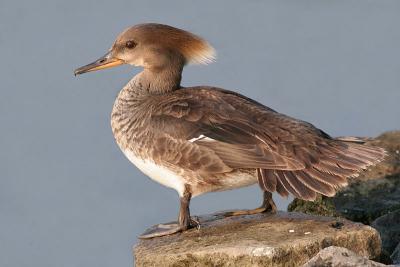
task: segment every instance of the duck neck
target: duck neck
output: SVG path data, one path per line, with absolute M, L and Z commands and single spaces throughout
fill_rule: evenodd
M 143 71 L 135 76 L 130 83 L 134 83 L 130 86 L 133 87 L 141 93 L 150 94 L 161 94 L 173 91 L 179 89 L 183 70 L 184 62 L 181 58 L 177 57 L 169 60 L 168 63 L 160 66 L 152 67 L 145 67 Z

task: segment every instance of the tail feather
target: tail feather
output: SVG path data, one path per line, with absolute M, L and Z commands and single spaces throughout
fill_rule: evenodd
M 337 190 L 348 184 L 347 178 L 357 177 L 362 170 L 383 160 L 386 154 L 384 149 L 378 147 L 363 145 L 360 140 L 352 139 L 345 140 L 337 139 L 329 143 L 322 144 L 318 147 L 319 157 L 314 157 L 312 164 L 301 170 L 292 171 L 257 169 L 260 187 L 264 190 L 272 192 L 276 191 L 282 196 L 286 197 L 289 193 L 298 198 L 309 200 L 314 200 L 317 193 L 327 196 L 334 196 Z
M 297 193 L 297 197 L 300 198 L 308 200 L 313 200 L 315 199 L 316 195 L 315 191 L 314 191 L 308 187 L 298 179 L 294 172 L 283 171 L 283 172 L 277 171 L 280 173 L 282 173 L 285 179 L 296 192 Z
M 265 191 L 273 192 L 276 191 L 277 183 L 277 178 L 274 174 L 273 171 L 265 169 L 257 169 L 258 173 L 260 186 L 263 188 L 265 188 Z
M 276 192 L 281 196 L 284 197 L 288 197 L 289 193 L 284 187 L 280 180 L 277 180 Z
M 284 176 L 283 172 L 276 171 L 278 172 L 276 172 L 279 179 L 279 180 L 285 189 L 294 196 L 298 198 L 302 197 L 297 193 L 297 192 L 290 184 L 286 179 Z
M 296 177 L 298 177 L 301 182 L 304 183 L 307 187 L 316 192 L 327 196 L 331 196 L 335 195 L 335 187 L 329 184 L 313 178 L 307 172 L 303 171 L 296 171 L 295 173 Z
M 364 144 L 366 142 L 371 140 L 372 138 L 367 137 L 363 137 L 347 136 L 343 136 L 339 137 L 336 137 L 335 140 L 337 140 L 345 142 L 351 142 L 355 143 Z

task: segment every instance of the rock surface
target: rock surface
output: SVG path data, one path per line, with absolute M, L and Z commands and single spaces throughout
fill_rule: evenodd
M 388 154 L 384 161 L 370 168 L 365 172 L 360 175 L 356 180 L 366 180 L 382 178 L 388 176 L 400 174 L 400 131 L 390 131 L 382 134 L 375 138 L 370 141 L 366 142 L 367 145 L 378 146 L 384 148 L 388 153 Z
M 400 209 L 400 174 L 373 180 L 355 182 L 348 187 L 337 193 L 335 197 L 331 198 L 323 196 L 319 196 L 316 201 L 312 202 L 296 199 L 289 204 L 288 211 L 302 212 L 308 214 L 327 216 L 342 217 L 350 220 L 367 224 L 371 224 L 373 220 L 390 212 Z
M 400 131 L 393 131 L 382 134 L 366 144 L 379 146 L 385 148 L 388 153 L 388 155 L 384 161 L 368 169 L 355 179 L 352 182 L 349 186 L 341 191 L 333 198 L 321 197 L 314 202 L 310 202 L 296 199 L 289 205 L 288 210 L 301 212 L 318 215 L 344 217 L 353 221 L 361 222 L 369 224 L 374 220 L 379 217 L 390 212 L 400 209 Z
M 341 217 L 346 218 L 338 212 L 332 198 L 320 195 L 313 201 L 307 201 L 295 198 L 289 205 L 287 210 L 290 212 L 302 212 L 302 213 L 315 215 L 335 217 Z
M 359 266 L 368 267 L 379 267 L 388 266 L 383 264 L 375 262 L 370 260 L 365 257 L 360 256 L 353 252 L 345 248 L 332 246 L 322 250 L 309 261 L 301 267 L 361 267 Z
M 374 228 L 379 231 L 382 241 L 382 248 L 388 255 L 392 254 L 396 247 L 400 242 L 400 208 L 399 210 L 389 213 L 375 220 L 371 225 Z
M 377 179 L 357 182 L 340 192 L 337 196 L 332 199 L 333 203 L 336 208 L 336 212 L 342 216 L 350 220 L 364 223 L 365 224 L 371 224 L 375 219 L 388 213 L 400 209 L 400 174 L 396 174 Z
M 400 242 L 396 247 L 394 251 L 391 256 L 391 260 L 392 260 L 394 264 L 396 264 L 400 265 Z
M 358 223 L 354 223 L 344 219 L 307 215 L 299 213 L 291 213 L 279 212 L 275 214 L 263 214 L 225 218 L 218 215 L 211 215 L 199 217 L 202 229 L 192 229 L 183 233 L 153 239 L 141 240 L 134 250 L 135 262 L 136 266 L 299 266 L 305 263 L 322 249 L 331 245 L 349 248 L 358 254 L 368 258 L 375 258 L 380 254 L 381 246 L 379 235 L 375 229 Z

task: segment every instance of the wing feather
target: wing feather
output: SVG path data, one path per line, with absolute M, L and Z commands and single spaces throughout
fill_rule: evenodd
M 208 155 L 208 160 L 218 161 L 219 171 L 230 171 L 234 169 L 257 169 L 257 176 L 260 187 L 269 192 L 277 191 L 281 196 L 286 196 L 290 193 L 299 198 L 310 200 L 315 199 L 317 193 L 332 196 L 338 188 L 347 185 L 347 178 L 357 176 L 361 170 L 382 160 L 386 152 L 381 148 L 367 146 L 349 139 L 335 139 L 307 122 L 301 121 L 279 113 L 255 101 L 233 92 L 215 88 L 200 87 L 196 88 L 178 90 L 159 98 L 154 106 L 152 123 L 154 128 L 163 129 L 164 133 L 177 139 L 186 141 L 197 147 L 201 152 Z M 202 170 L 207 172 L 207 168 L 203 166 Z M 197 158 L 192 154 L 191 159 Z

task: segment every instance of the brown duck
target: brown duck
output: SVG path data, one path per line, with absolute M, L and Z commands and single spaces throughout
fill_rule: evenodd
M 276 207 L 272 199 L 272 191 L 286 197 L 290 194 L 297 198 L 313 201 L 318 194 L 333 196 L 338 189 L 347 185 L 347 178 L 357 176 L 360 171 L 382 160 L 385 154 L 383 149 L 364 145 L 353 139 L 348 140 L 336 139 L 309 123 L 289 117 L 235 92 L 208 86 L 184 87 L 180 85 L 183 67 L 189 63 L 210 63 L 214 57 L 214 49 L 203 39 L 186 31 L 165 25 L 151 23 L 138 25 L 129 28 L 120 34 L 106 55 L 94 62 L 76 70 L 75 75 L 124 64 L 128 64 L 144 68 L 120 92 L 113 107 L 111 123 L 116 142 L 129 160 L 152 179 L 168 187 L 174 188 L 180 196 L 180 211 L 177 223 L 160 225 L 140 237 L 145 238 L 165 235 L 187 230 L 197 224 L 190 216 L 189 203 L 191 198 L 209 192 L 228 190 L 258 183 L 263 193 L 263 203 L 260 208 L 227 213 L 226 216 L 276 211 Z

